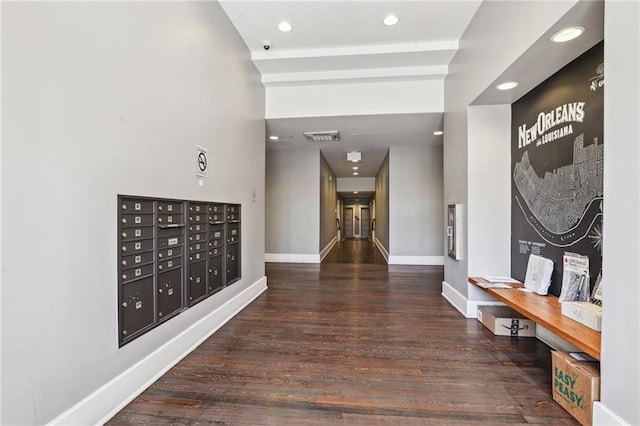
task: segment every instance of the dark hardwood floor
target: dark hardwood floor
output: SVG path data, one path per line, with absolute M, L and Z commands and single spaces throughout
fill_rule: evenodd
M 376 264 L 385 265 L 386 262 L 382 254 L 375 245 L 375 244 L 368 240 L 356 239 L 346 239 L 337 243 L 327 255 L 321 263 L 343 263 L 358 264 L 362 263 L 367 264 Z
M 285 264 L 267 264 L 268 290 L 115 416 L 108 425 L 200 425 L 223 424 L 261 425 L 317 425 L 542 424 L 577 424 L 551 397 L 551 364 L 549 348 L 535 338 L 495 337 L 475 319 L 465 319 L 440 296 L 443 273 L 441 267 L 334 264 L 317 265 Z

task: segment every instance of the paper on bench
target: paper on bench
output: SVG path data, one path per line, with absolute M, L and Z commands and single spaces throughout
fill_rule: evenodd
M 520 283 L 520 282 L 510 277 L 506 276 L 501 276 L 485 275 L 487 276 L 482 276 L 482 278 L 491 283 L 511 283 L 515 284 Z

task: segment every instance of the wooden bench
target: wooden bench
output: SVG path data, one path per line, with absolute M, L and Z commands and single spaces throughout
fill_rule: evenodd
M 539 324 L 563 339 L 569 342 L 595 358 L 600 360 L 601 334 L 561 314 L 561 307 L 557 297 L 551 295 L 543 296 L 534 293 L 521 291 L 516 289 L 483 288 L 479 283 L 488 283 L 483 278 L 475 277 L 470 277 L 468 282 L 477 286 L 490 295 L 501 301 L 521 314 Z

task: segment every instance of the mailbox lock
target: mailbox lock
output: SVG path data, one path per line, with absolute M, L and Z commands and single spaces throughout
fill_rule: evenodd
M 125 309 L 128 305 L 127 304 L 127 303 L 128 302 L 123 302 L 122 305 Z

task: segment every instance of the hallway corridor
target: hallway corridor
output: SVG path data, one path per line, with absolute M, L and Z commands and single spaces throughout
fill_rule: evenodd
M 332 263 L 367 264 L 387 265 L 387 263 L 379 249 L 371 241 L 364 239 L 344 239 L 336 244 L 322 262 L 323 264 Z
M 172 425 L 179 424 L 200 425 L 223 424 L 252 425 L 365 425 L 398 424 L 406 425 L 577 424 L 551 397 L 551 361 L 549 348 L 535 338 L 496 337 L 475 319 L 466 319 L 440 296 L 443 267 L 337 264 L 267 264 L 268 290 L 145 391 L 111 420 L 109 425 Z

